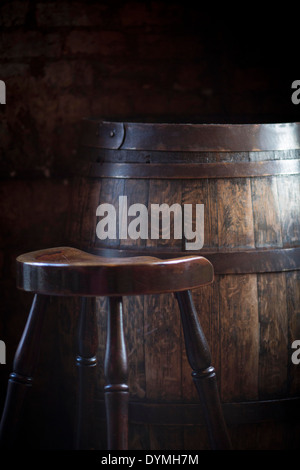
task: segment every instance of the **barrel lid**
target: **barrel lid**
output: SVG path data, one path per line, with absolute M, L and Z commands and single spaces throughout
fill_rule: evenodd
M 91 118 L 86 118 L 82 122 L 81 145 L 91 147 L 113 149 L 157 151 L 185 151 L 189 152 L 204 151 L 220 152 L 233 151 L 262 151 L 277 150 L 300 149 L 300 122 L 249 124 L 213 124 L 138 122 L 130 122 L 110 121 Z

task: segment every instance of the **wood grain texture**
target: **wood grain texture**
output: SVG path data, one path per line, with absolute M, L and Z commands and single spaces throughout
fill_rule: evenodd
M 259 311 L 260 333 L 259 381 L 259 394 L 260 398 L 280 397 L 286 396 L 287 392 L 288 349 L 288 343 L 286 295 L 286 281 L 284 272 L 273 275 L 266 274 L 258 276 Z
M 254 240 L 253 221 L 250 183 L 249 179 L 234 179 L 232 180 L 218 180 L 218 224 L 219 248 L 239 250 L 254 248 Z
M 259 335 L 256 276 L 252 275 L 236 276 L 234 275 L 220 276 L 220 330 L 221 352 L 221 399 L 226 402 L 231 401 L 252 400 L 258 398 Z
M 181 332 L 180 317 L 177 303 L 173 295 L 168 295 L 163 294 L 145 297 L 144 310 L 144 337 L 146 390 L 146 394 L 145 398 L 149 401 L 161 402 L 182 400 L 181 379 Z M 182 430 L 180 426 L 176 426 L 172 428 L 165 426 L 149 426 L 150 449 L 161 449 L 167 446 L 173 448 L 182 448 L 183 444 Z
M 208 180 L 204 179 L 199 181 L 193 180 L 192 181 L 182 180 L 182 204 L 193 204 L 193 211 L 195 211 L 195 204 L 204 204 L 204 241 L 203 250 L 212 249 L 216 249 L 218 246 L 218 213 L 217 200 L 218 202 L 217 193 L 217 185 L 215 180 Z M 195 213 L 193 216 L 193 230 L 195 230 Z
M 176 239 L 174 236 L 174 214 L 172 210 L 173 203 L 181 208 L 182 194 L 181 183 L 180 181 L 172 182 L 165 180 L 150 180 L 148 204 L 148 210 L 151 209 L 151 205 L 158 204 L 160 207 L 163 203 L 167 205 L 167 209 L 170 208 L 170 223 L 163 227 L 162 223 L 160 220 L 159 228 L 159 232 L 155 231 L 152 233 L 151 229 L 153 225 L 150 219 L 149 230 L 149 238 L 146 243 L 146 247 L 150 248 L 158 247 L 163 248 L 164 246 L 168 248 L 168 250 L 182 249 L 182 237 Z M 169 235 L 167 229 L 169 228 L 170 230 Z M 157 237 L 157 239 L 153 237 Z
M 96 209 L 98 205 L 99 197 L 101 190 L 101 183 L 99 180 L 87 179 L 83 177 L 75 176 L 72 184 L 72 188 L 69 213 L 67 219 L 67 234 L 69 242 L 72 246 L 90 245 L 94 240 L 96 236 L 95 232 L 96 216 Z M 104 187 L 102 191 L 106 191 Z
M 174 253 L 185 255 L 184 240 L 134 240 L 100 241 L 95 236 L 95 209 L 100 202 L 116 203 L 119 195 L 127 195 L 129 203 L 141 202 L 150 209 L 151 203 L 179 203 L 204 204 L 204 247 L 197 254 L 207 253 L 218 268 L 213 284 L 193 291 L 195 306 L 209 345 L 218 380 L 222 401 L 226 404 L 254 400 L 296 397 L 300 394 L 298 368 L 291 363 L 291 342 L 299 336 L 298 319 L 299 305 L 300 189 L 299 174 L 293 172 L 299 164 L 300 150 L 292 148 L 279 150 L 271 147 L 264 150 L 240 148 L 235 150 L 215 148 L 190 150 L 195 143 L 180 141 L 181 151 L 166 151 L 168 142 L 157 142 L 142 150 L 96 148 L 90 140 L 89 147 L 83 147 L 84 159 L 91 163 L 89 176 L 82 174 L 83 187 L 75 194 L 81 220 L 73 220 L 79 248 L 87 248 L 92 252 L 98 248 L 123 249 L 117 255 L 152 254 L 170 257 Z M 129 385 L 132 389 L 133 399 L 141 403 L 175 401 L 184 404 L 198 403 L 188 366 L 177 306 L 169 296 L 157 295 L 153 297 L 126 298 L 124 302 L 124 319 L 129 351 Z M 169 427 L 135 424 L 132 439 L 135 445 L 156 448 L 175 446 L 188 448 L 202 437 L 204 449 L 207 443 L 202 426 Z M 263 422 L 250 424 L 248 415 L 244 422 L 231 426 L 230 431 L 236 448 L 261 448 L 272 447 L 272 425 Z M 287 433 L 291 436 L 292 425 L 289 421 L 285 427 L 279 423 L 274 432 L 274 448 L 287 446 Z M 105 337 L 105 300 L 97 300 L 101 307 L 98 318 L 100 338 Z M 98 197 L 94 196 L 93 184 L 98 185 Z M 95 205 L 83 202 L 88 196 Z M 100 343 L 98 353 L 99 357 L 104 354 Z M 132 316 L 132 311 L 144 313 Z M 290 175 L 285 170 L 293 168 Z M 90 241 L 85 234 L 92 234 Z M 100 371 L 98 381 L 102 384 Z M 145 142 L 145 133 L 141 138 Z
M 57 247 L 28 253 L 17 256 L 17 284 L 20 289 L 31 292 L 38 292 L 47 295 L 72 296 L 118 296 L 151 294 L 181 291 L 195 288 L 212 282 L 214 274 L 212 264 L 204 257 L 188 255 L 180 258 L 161 259 L 149 256 L 114 258 L 101 257 L 70 247 Z
M 203 407 L 203 414 L 205 418 L 211 449 L 231 449 L 231 444 L 221 406 L 215 370 L 212 363 L 210 350 L 199 320 L 197 312 L 195 308 L 192 296 L 190 291 L 176 292 L 176 297 L 179 305 L 188 361 L 192 371 L 193 380 L 198 392 L 200 401 Z
M 127 197 L 127 208 L 137 203 L 142 204 L 146 207 L 148 207 L 148 202 L 149 180 L 136 180 L 126 180 L 124 183 L 124 193 Z M 142 238 L 133 239 L 127 235 L 127 238 L 120 240 L 120 248 L 133 247 L 137 247 L 144 248 L 146 245 L 146 240 Z M 137 212 L 136 215 L 127 217 L 127 225 L 129 230 L 130 223 L 136 218 L 140 216 L 140 212 Z M 135 228 L 138 233 L 141 229 L 140 225 Z
M 259 248 L 278 247 L 282 247 L 281 222 L 280 217 L 279 204 L 276 179 L 272 178 L 258 178 L 251 181 L 252 197 L 254 220 L 255 242 L 255 246 Z
M 160 296 L 145 297 L 145 324 L 144 328 L 145 348 L 146 394 L 148 400 L 164 401 L 168 400 L 177 401 L 182 399 L 181 380 L 181 331 L 180 318 L 177 303 L 173 296 L 160 295 Z M 170 207 L 174 204 L 181 204 L 181 182 L 172 182 L 165 180 L 149 180 L 148 209 L 154 204 L 166 204 Z M 181 427 L 176 427 L 172 429 L 152 426 L 149 431 L 151 447 L 157 448 L 158 443 L 169 442 L 169 445 L 180 448 L 183 444 Z M 174 215 L 170 213 L 170 237 L 165 239 L 163 237 L 168 236 L 160 221 L 158 239 L 149 238 L 146 242 L 147 249 L 161 249 L 165 247 L 171 251 L 178 248 L 181 252 L 183 239 L 174 239 Z M 171 444 L 170 433 L 173 437 Z M 150 219 L 150 231 L 152 227 Z
M 172 295 L 166 295 L 162 294 L 158 296 L 150 296 L 145 305 L 145 322 L 144 329 L 146 372 L 146 395 L 149 400 L 154 400 L 163 401 L 167 399 L 176 400 L 181 400 L 181 351 L 177 348 L 180 343 L 180 319 L 176 301 Z M 172 315 L 168 314 L 172 311 Z
M 282 238 L 283 246 L 290 247 L 299 246 L 300 234 L 300 180 L 299 176 L 289 175 L 291 176 L 282 176 L 277 178 L 278 197 L 280 210 L 280 218 L 282 230 Z
M 300 382 L 300 374 L 299 365 L 293 363 L 291 359 L 292 354 L 295 350 L 291 350 L 291 346 L 295 340 L 299 340 L 300 338 L 300 271 L 293 271 L 295 272 L 286 273 L 286 283 L 287 305 L 288 333 L 288 379 L 287 383 L 289 396 L 299 396 Z
M 123 303 L 125 335 L 127 340 L 128 356 L 129 377 L 128 380 L 130 387 L 130 394 L 133 399 L 141 400 L 145 398 L 146 394 L 146 381 L 145 360 L 144 327 L 144 302 L 147 300 L 145 296 L 139 295 L 141 296 L 129 296 L 123 297 Z
M 98 199 L 97 206 L 94 205 L 94 212 L 96 215 L 96 208 L 101 204 L 112 204 L 114 208 L 118 211 L 119 203 L 119 196 L 124 194 L 124 180 L 104 179 L 106 180 L 102 180 L 101 190 L 98 194 Z M 108 242 L 105 240 L 101 240 L 97 237 L 96 232 L 96 223 L 93 223 L 92 220 L 88 219 L 89 213 L 86 213 L 86 217 L 85 222 L 89 226 L 92 222 L 93 230 L 93 235 L 88 242 L 86 246 L 103 246 Z M 119 231 L 117 228 L 115 239 L 109 239 L 110 246 L 116 247 L 120 246 Z M 99 219 L 97 216 L 97 222 Z
M 196 289 L 193 293 L 193 297 L 194 303 L 197 307 L 197 312 L 199 320 L 202 326 L 203 331 L 210 347 L 212 362 L 216 371 L 217 377 L 219 377 L 220 369 L 220 341 L 216 340 L 219 336 L 220 328 L 219 305 L 219 294 L 218 277 L 216 275 L 212 284 L 203 288 Z M 190 367 L 186 355 L 184 343 L 182 347 L 183 352 L 182 357 L 182 386 L 183 398 L 190 403 L 197 402 L 198 400 L 198 396 L 194 385 L 191 379 Z M 207 315 L 208 310 L 212 315 Z M 217 386 L 220 386 L 219 381 Z M 182 337 L 182 344 L 183 342 L 183 335 Z

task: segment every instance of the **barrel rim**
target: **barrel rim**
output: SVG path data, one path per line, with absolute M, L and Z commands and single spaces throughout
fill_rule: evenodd
M 202 151 L 222 152 L 231 151 L 270 151 L 300 149 L 300 122 L 287 122 L 252 124 L 198 123 L 178 123 L 158 122 L 109 121 L 92 117 L 82 119 L 81 145 L 89 147 L 124 150 L 169 151 L 185 151 L 189 152 Z

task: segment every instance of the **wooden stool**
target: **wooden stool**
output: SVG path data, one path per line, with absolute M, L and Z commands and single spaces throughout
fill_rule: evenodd
M 206 259 L 198 256 L 188 256 L 180 258 L 163 260 L 152 257 L 103 258 L 69 247 L 59 247 L 32 252 L 17 257 L 17 284 L 18 288 L 35 293 L 31 311 L 14 359 L 13 371 L 10 375 L 6 400 L 2 417 L 0 434 L 2 447 L 10 447 L 15 434 L 21 407 L 26 393 L 31 385 L 40 347 L 42 327 L 44 317 L 43 310 L 49 296 L 82 296 L 82 306 L 79 329 L 79 353 L 76 360 L 79 372 L 79 391 L 76 448 L 88 448 L 87 437 L 91 414 L 88 408 L 93 398 L 91 395 L 93 374 L 96 364 L 97 338 L 96 311 L 87 309 L 88 299 L 106 295 L 109 299 L 106 352 L 104 365 L 105 383 L 105 397 L 108 449 L 122 450 L 128 448 L 128 407 L 129 391 L 127 381 L 127 359 L 122 316 L 122 296 L 167 293 L 175 293 L 179 306 L 184 334 L 187 355 L 192 371 L 192 376 L 202 404 L 211 446 L 214 449 L 227 449 L 231 448 L 223 416 L 217 387 L 215 371 L 211 364 L 210 352 L 193 304 L 190 290 L 211 283 L 214 275 L 212 264 Z M 138 311 L 131 314 L 138 315 Z

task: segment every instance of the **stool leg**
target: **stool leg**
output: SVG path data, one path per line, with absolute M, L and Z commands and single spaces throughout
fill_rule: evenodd
M 128 372 L 127 355 L 124 335 L 122 307 L 122 298 L 112 297 L 109 300 L 109 306 L 107 328 L 107 340 L 104 366 L 104 370 L 106 385 L 104 389 L 105 393 L 106 418 L 107 420 L 108 450 L 128 450 L 128 411 L 129 389 L 127 384 Z
M 32 386 L 33 376 L 38 360 L 41 341 L 41 334 L 44 321 L 44 310 L 49 297 L 40 295 L 35 295 L 26 325 L 15 355 L 13 365 L 13 371 L 9 377 L 7 393 L 0 428 L 0 436 L 1 448 L 13 448 L 20 421 L 21 413 L 26 394 Z
M 75 445 L 76 449 L 91 449 L 93 432 L 94 416 L 94 407 L 96 380 L 96 372 L 97 360 L 96 356 L 98 341 L 98 335 L 96 309 L 96 298 L 81 298 L 81 309 L 79 321 L 78 340 L 78 353 L 76 360 L 78 375 L 78 388 L 77 411 L 77 424 Z
M 187 355 L 191 368 L 193 369 L 192 376 L 201 401 L 206 422 L 211 446 L 214 449 L 231 449 L 231 444 L 228 435 L 227 430 L 222 411 L 217 385 L 215 370 L 211 365 L 211 356 L 208 345 L 200 324 L 194 305 L 190 291 L 176 292 L 177 301 L 180 309 Z

